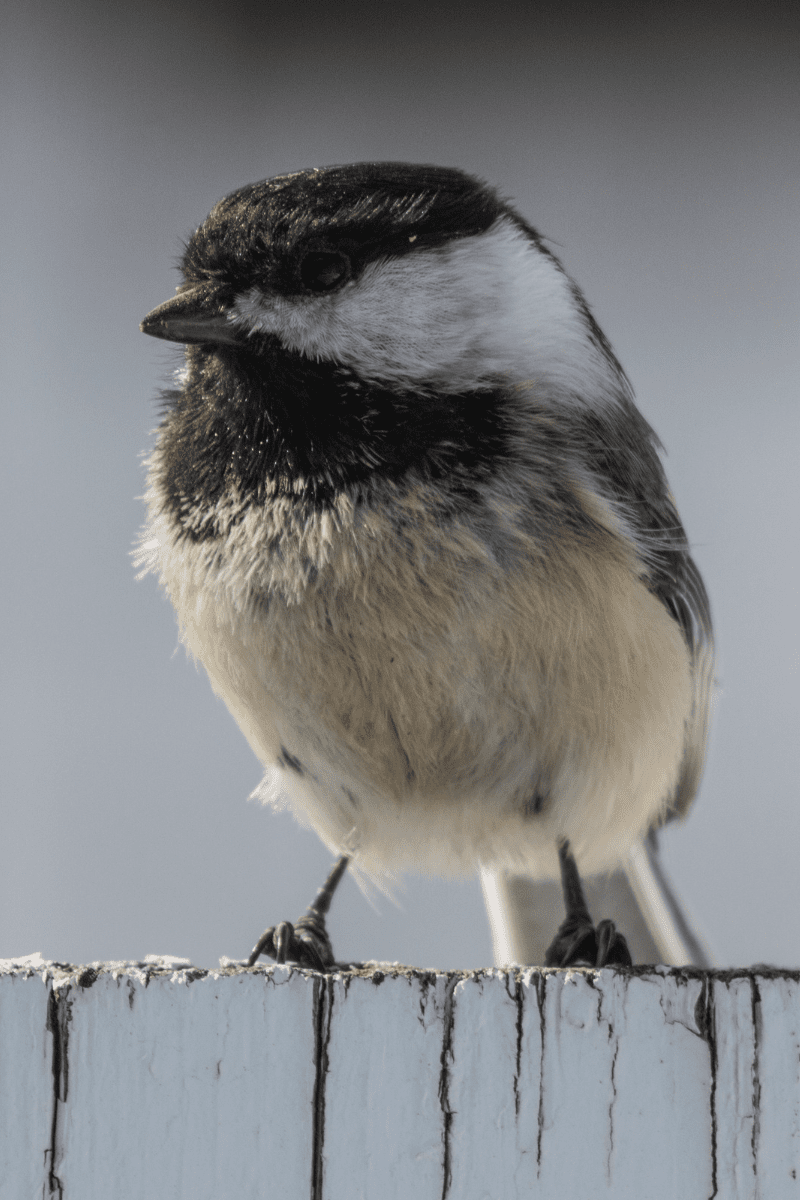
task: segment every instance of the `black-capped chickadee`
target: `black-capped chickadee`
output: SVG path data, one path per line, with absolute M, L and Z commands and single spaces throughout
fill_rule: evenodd
M 624 939 L 609 920 L 593 927 L 578 875 L 627 869 L 660 823 L 687 810 L 696 792 L 704 757 L 712 664 L 709 604 L 664 475 L 655 434 L 636 408 L 628 381 L 579 290 L 539 236 L 496 191 L 460 170 L 389 162 L 305 170 L 243 187 L 218 203 L 186 244 L 178 293 L 144 318 L 143 332 L 187 346 L 149 464 L 148 515 L 139 562 L 159 576 L 177 611 L 182 635 L 265 767 L 261 798 L 289 806 L 342 860 L 307 926 L 271 929 L 258 948 L 320 966 L 333 961 L 321 916 L 348 858 L 357 875 L 384 884 L 405 868 L 446 875 L 514 872 L 563 883 L 568 914 L 547 954 L 548 964 L 631 962 Z

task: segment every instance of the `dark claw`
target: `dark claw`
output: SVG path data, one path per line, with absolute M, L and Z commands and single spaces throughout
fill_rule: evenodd
M 342 856 L 338 861 L 307 911 L 294 925 L 285 921 L 266 930 L 258 941 L 247 961 L 247 966 L 253 966 L 262 953 L 274 958 L 279 964 L 290 962 L 300 966 L 325 972 L 335 964 L 335 958 L 325 925 L 325 915 L 328 911 L 334 893 L 347 867 L 349 860 L 348 856 Z
M 597 953 L 595 930 L 591 922 L 577 921 L 575 917 L 567 917 L 559 928 L 556 936 L 546 952 L 545 965 L 549 967 L 582 966 L 593 966 Z
M 299 944 L 295 936 L 295 932 L 291 923 L 284 921 L 279 924 L 274 930 L 273 941 L 276 963 L 283 964 L 286 962 L 287 954 Z
M 574 918 L 567 918 L 559 928 L 558 933 L 546 952 L 545 965 L 551 967 L 583 966 L 597 968 L 609 965 L 632 965 L 632 959 L 624 936 L 618 932 L 613 921 L 605 920 L 599 922 L 596 928 L 589 921 L 576 927 Z
M 604 919 L 596 926 L 597 948 L 596 968 L 608 965 L 615 965 L 632 966 L 632 957 L 625 938 L 616 928 L 615 923 L 609 919 Z

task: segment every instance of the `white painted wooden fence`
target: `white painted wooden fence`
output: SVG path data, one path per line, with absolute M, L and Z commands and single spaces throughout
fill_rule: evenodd
M 43 963 L 36 957 L 0 970 L 0 1197 L 4 1200 L 257 1200 L 516 1200 L 596 1200 L 719 1200 L 800 1198 L 800 973 L 768 970 L 703 972 L 658 968 L 622 970 L 525 970 L 443 973 L 382 966 L 325 977 L 284 967 L 204 970 L 157 961 L 77 968 Z

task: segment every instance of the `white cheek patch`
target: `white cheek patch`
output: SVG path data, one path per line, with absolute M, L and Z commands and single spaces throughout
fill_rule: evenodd
M 528 384 L 572 404 L 612 403 L 620 384 L 610 363 L 590 341 L 587 326 L 566 274 L 508 219 L 501 217 L 486 233 L 370 264 L 360 277 L 332 295 L 290 298 L 266 295 L 255 288 L 235 299 L 231 320 L 248 331 L 275 334 L 286 348 L 316 360 L 340 362 L 365 379 L 389 385 L 425 387 L 452 393 L 488 385 L 499 378 Z

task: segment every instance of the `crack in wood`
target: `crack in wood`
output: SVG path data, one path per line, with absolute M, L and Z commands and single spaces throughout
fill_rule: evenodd
M 314 979 L 313 1011 L 315 1046 L 315 1074 L 313 1094 L 311 1186 L 311 1200 L 323 1200 L 326 1085 L 329 1066 L 328 1046 L 330 1042 L 333 1005 L 333 991 L 328 977 L 321 975 Z
M 441 1200 L 447 1200 L 452 1179 L 451 1142 L 452 1112 L 449 1099 L 450 1071 L 453 1060 L 452 1037 L 454 1021 L 455 1003 L 455 989 L 459 981 L 459 975 L 447 975 L 443 1016 L 443 1033 L 438 1090 L 439 1101 L 443 1119 L 442 1124 L 442 1185 Z
M 609 1146 L 606 1164 L 606 1175 L 609 1185 L 612 1181 L 612 1160 L 614 1149 L 614 1110 L 617 1099 L 616 1074 L 617 1061 L 620 1049 L 619 1037 L 617 1038 L 611 1063 L 610 1080 L 612 1093 L 609 1103 L 608 1119 L 609 1123 Z M 609 1021 L 609 1041 L 613 1033 L 613 1028 Z
M 522 1059 L 523 1029 L 523 989 L 521 980 L 517 974 L 509 972 L 506 975 L 506 991 L 515 1006 L 516 1011 L 515 1020 L 515 1060 L 513 1082 L 515 1117 L 519 1118 L 521 1106 L 520 1080 Z M 514 982 L 514 988 L 513 993 L 509 988 L 512 978 Z
M 760 1049 L 763 1030 L 762 1021 L 761 995 L 759 985 L 755 973 L 751 973 L 750 978 L 753 1037 L 752 1080 L 753 1121 L 751 1140 L 752 1167 L 754 1176 L 757 1177 L 757 1171 L 760 1135 L 761 1080 L 760 1075 Z
M 707 996 L 707 1023 L 710 1052 L 711 1087 L 710 1086 L 711 1134 L 712 1193 L 709 1200 L 718 1195 L 718 1127 L 717 1094 L 718 1060 L 716 1025 L 716 1013 L 714 999 L 713 981 L 706 977 L 703 982 L 703 988 Z
M 72 1003 L 68 998 L 70 990 L 69 986 L 59 988 L 51 986 L 49 997 L 46 1028 L 52 1037 L 52 1050 L 51 1065 L 53 1084 L 50 1142 L 45 1151 L 45 1164 L 49 1160 L 47 1184 L 49 1194 L 63 1200 L 65 1186 L 56 1173 L 56 1164 L 59 1158 L 60 1113 L 62 1105 L 67 1101 L 69 1082 L 69 1069 L 68 1048 Z
M 540 1059 L 539 1082 L 537 1146 L 537 1178 L 541 1176 L 542 1154 L 542 1145 L 544 1126 L 544 1098 L 546 1033 L 545 1026 L 545 1000 L 547 977 L 544 973 L 537 973 L 535 982 L 540 1028 Z

